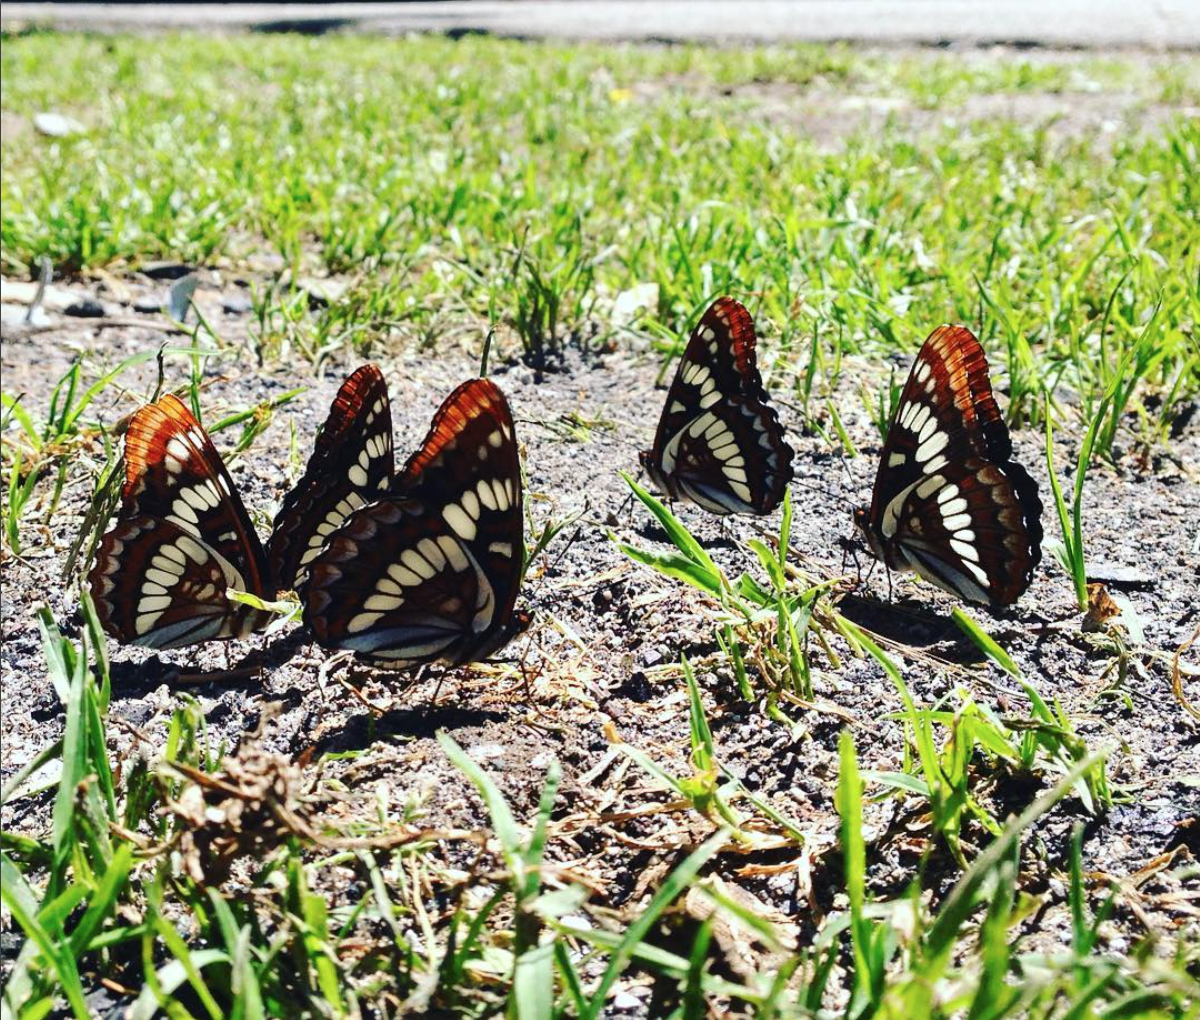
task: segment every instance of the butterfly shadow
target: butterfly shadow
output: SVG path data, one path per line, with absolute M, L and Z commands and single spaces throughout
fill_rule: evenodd
M 962 632 L 951 618 L 932 612 L 926 604 L 914 599 L 884 601 L 866 596 L 847 594 L 839 604 L 839 612 L 853 623 L 890 641 L 913 648 L 926 649 L 936 646 L 938 657 L 964 665 L 982 662 L 985 656 Z
M 171 661 L 156 653 L 144 659 L 111 660 L 109 668 L 114 695 L 122 699 L 145 697 L 163 684 L 175 689 L 186 691 L 208 687 L 261 690 L 264 672 L 285 663 L 310 641 L 302 631 L 296 631 L 261 648 L 251 649 L 237 659 L 232 658 L 232 647 L 225 666 L 202 668 L 186 660 Z
M 364 711 L 348 718 L 340 727 L 317 740 L 312 749 L 315 757 L 330 752 L 335 753 L 362 750 L 380 741 L 396 743 L 413 738 L 433 739 L 439 729 L 453 730 L 502 721 L 506 717 L 502 712 L 458 707 L 422 707 L 391 708 L 380 714 Z
M 690 527 L 684 522 L 685 529 L 707 550 L 717 549 L 731 551 L 737 550 L 738 545 L 734 535 L 730 532 L 724 518 L 717 518 L 718 523 L 716 528 L 703 530 L 699 527 Z M 641 519 L 633 529 L 635 534 L 642 539 L 669 546 L 673 545 L 673 540 L 665 529 L 652 519 Z M 674 513 L 679 504 L 672 504 L 671 508 Z

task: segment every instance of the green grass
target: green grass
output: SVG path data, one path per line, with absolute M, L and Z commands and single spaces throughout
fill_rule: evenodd
M 935 323 L 961 319 L 981 333 L 1012 423 L 1088 434 L 1069 503 L 1056 492 L 1068 585 L 1084 582 L 1084 475 L 1135 446 L 1169 452 L 1172 419 L 1200 394 L 1198 126 L 1176 114 L 1142 131 L 1138 120 L 1161 104 L 1200 103 L 1197 62 L 1086 58 L 1028 61 L 922 54 L 863 55 L 843 47 L 582 47 L 475 39 L 93 38 L 35 34 L 3 41 L 3 112 L 17 126 L 0 162 L 0 261 L 6 274 L 32 277 L 44 257 L 62 274 L 168 258 L 240 268 L 255 251 L 281 255 L 285 272 L 255 280 L 250 350 L 234 350 L 202 320 L 172 354 L 196 404 L 200 356 L 289 362 L 401 341 L 426 345 L 499 323 L 497 358 L 519 351 L 546 365 L 563 346 L 648 341 L 664 355 L 710 297 L 727 290 L 749 301 L 767 340 L 763 368 L 773 392 L 792 395 L 830 445 L 857 452 L 838 413 L 839 379 L 854 355 L 910 354 Z M 670 509 L 634 487 L 674 551 L 624 547 L 630 558 L 706 595 L 721 614 L 712 634 L 740 696 L 795 733 L 813 716 L 813 668 L 869 657 L 890 677 L 902 700 L 905 759 L 893 773 L 862 769 L 849 730 L 841 736 L 837 846 L 816 847 L 802 823 L 760 799 L 726 768 L 691 661 L 679 664 L 691 739 L 675 759 L 616 744 L 659 787 L 697 837 L 632 918 L 593 904 L 559 839 L 565 796 L 555 762 L 524 819 L 480 766 L 443 733 L 440 748 L 480 796 L 491 824 L 479 831 L 427 832 L 420 804 L 372 803 L 345 832 L 312 823 L 305 804 L 356 793 L 327 778 L 298 794 L 286 764 L 244 742 L 235 756 L 210 745 L 198 704 L 182 698 L 153 757 L 112 760 L 106 644 L 87 601 L 78 642 L 42 614 L 44 651 L 66 726 L 2 791 L 5 805 L 54 791 L 52 822 L 43 836 L 3 833 L 3 905 L 25 940 L 5 977 L 4 1016 L 84 1015 L 100 974 L 131 991 L 132 1017 L 354 1016 L 374 1010 L 527 1017 L 603 1015 L 614 987 L 630 967 L 656 975 L 679 1018 L 727 1008 L 786 1018 L 1191 1017 L 1200 957 L 1183 939 L 1173 960 L 1150 935 L 1122 955 L 1106 952 L 1098 931 L 1127 895 L 1119 888 L 1088 889 L 1079 837 L 1052 848 L 1029 828 L 1062 799 L 1100 813 L 1113 801 L 1102 747 L 1090 747 L 1060 703 L 1027 683 L 999 642 L 963 612 L 955 622 L 1023 691 L 999 710 L 960 689 L 929 705 L 916 700 L 888 649 L 839 613 L 827 586 L 789 562 L 791 498 L 779 532 L 740 550 L 755 569 L 731 580 Z M 15 554 L 37 482 L 58 475 L 51 514 L 70 458 L 97 427 L 92 402 L 130 363 L 73 363 L 45 409 L 5 392 L 4 541 Z M 711 880 L 712 861 L 763 840 L 809 860 L 842 899 L 799 946 Z M 887 798 L 929 825 L 928 858 L 949 869 L 954 889 L 942 895 L 923 867 L 893 900 L 875 896 L 863 810 Z M 1090 96 L 1098 89 L 1137 96 L 1123 130 L 1099 139 L 971 112 L 978 96 Z M 1066 860 L 1070 940 L 1055 953 L 1022 940 L 1036 903 L 1020 886 L 1022 861 L 1046 853 Z M 717 924 L 738 927 L 775 953 L 773 965 L 736 980 L 713 962 Z M 234 833 L 252 900 L 227 894 L 211 837 L 233 838 L 214 822 L 235 807 L 254 823 Z M 986 795 L 997 777 L 1033 778 L 1045 791 L 1014 818 L 998 817 Z M 210 430 L 241 427 L 235 450 L 248 449 L 289 394 L 210 423 Z M 615 296 L 647 282 L 658 287 L 655 303 L 627 330 L 609 322 Z M 19 125 L 52 108 L 89 126 L 82 136 L 50 141 Z M 713 906 L 712 916 L 666 943 L 659 935 L 692 891 Z M 843 98 L 902 101 L 883 127 L 857 128 Z M 897 391 L 882 375 L 860 399 L 882 432 Z M 327 273 L 345 277 L 346 289 L 321 307 L 293 279 Z M 115 444 L 106 442 L 99 476 L 120 481 Z M 530 559 L 574 518 L 545 524 Z M 793 104 L 793 119 L 770 114 L 764 94 Z M 59 761 L 62 775 L 47 787 L 38 770 Z M 84 524 L 80 545 L 104 520 L 98 511 Z
M 65 712 L 65 733 L 38 759 L 62 758 L 51 832 L 46 839 L 3 834 L 3 903 L 28 940 L 12 964 L 3 993 L 6 1016 L 42 1017 L 60 1003 L 77 1018 L 90 1016 L 86 996 L 98 972 L 125 988 L 140 987 L 129 1015 L 187 1017 L 352 1016 L 380 1001 L 478 1015 L 601 1017 L 620 973 L 634 965 L 679 988 L 676 1016 L 704 1016 L 704 1003 L 735 1005 L 756 1015 L 792 1017 L 1035 1016 L 1184 1017 L 1194 993 L 1195 946 L 1170 961 L 1156 959 L 1150 939 L 1124 959 L 1100 951 L 1098 929 L 1119 903 L 1119 888 L 1105 888 L 1094 911 L 1084 882 L 1079 829 L 1068 846 L 1071 943 L 1058 957 L 1024 949 L 1012 930 L 1034 905 L 1016 892 L 1025 835 L 1033 824 L 1102 764 L 1102 755 L 1083 755 L 966 865 L 950 893 L 931 904 L 916 883 L 892 902 L 871 896 L 863 824 L 865 784 L 849 730 L 842 732 L 837 797 L 846 906 L 829 914 L 813 944 L 785 953 L 780 931 L 701 874 L 712 858 L 751 841 L 733 797 L 763 807 L 734 780 L 717 787 L 717 753 L 698 688 L 686 663 L 695 777 L 678 781 L 650 762 L 649 771 L 710 819 L 712 835 L 680 860 L 636 918 L 624 926 L 581 922 L 590 892 L 546 852 L 555 835 L 560 766 L 551 760 L 533 819 L 522 824 L 494 781 L 445 733 L 438 735 L 444 753 L 477 790 L 492 821 L 492 832 L 427 832 L 418 827 L 419 809 L 360 823 L 353 835 L 312 830 L 295 771 L 247 738 L 233 759 L 209 746 L 199 706 L 187 699 L 172 717 L 162 759 L 113 770 L 109 763 L 106 713 L 111 687 L 98 624 L 86 600 L 83 644 L 64 639 L 47 612 L 40 615 L 46 659 Z M 691 957 L 679 955 L 653 938 L 657 922 L 690 889 L 700 890 L 718 916 L 782 955 L 785 963 L 747 983 L 713 973 L 705 950 L 712 925 L 700 925 Z M 226 897 L 219 882 L 233 858 L 214 835 L 250 857 L 253 899 Z M 469 873 L 456 868 L 445 855 L 457 839 L 476 847 Z M 834 965 L 841 960 L 847 998 L 833 1010 L 827 997 Z M 764 814 L 799 848 L 806 842 L 797 824 L 772 812 Z M 349 867 L 364 879 L 333 900 L 327 891 Z M 35 765 L 7 784 L 5 802 L 20 799 Z M 324 797 L 320 787 L 306 787 L 305 802 Z
M 428 343 L 465 322 L 504 321 L 536 360 L 601 328 L 611 296 L 642 282 L 660 287 L 643 328 L 672 333 L 715 292 L 754 295 L 755 312 L 788 352 L 816 331 L 835 335 L 839 353 L 911 347 L 941 320 L 965 321 L 979 327 L 1011 389 L 1010 418 L 1039 422 L 1042 391 L 1080 393 L 1086 412 L 1098 401 L 1157 306 L 1156 337 L 1131 378 L 1171 399 L 1147 413 L 1147 436 L 1200 387 L 1200 359 L 1192 332 L 1197 300 L 1200 129 L 1194 118 L 1164 116 L 1161 127 L 1137 131 L 1139 113 L 1155 102 L 1200 102 L 1200 77 L 1194 61 L 1152 65 L 1096 59 L 1065 63 L 855 55 L 845 48 L 604 48 L 486 41 L 263 38 L 134 40 L 35 36 L 8 40 L 3 52 L 4 112 L 25 118 L 46 107 L 66 110 L 90 127 L 83 136 L 50 142 L 25 131 L 3 149 L 1 258 L 5 271 L 29 275 L 44 255 L 62 271 L 165 257 L 204 262 L 267 248 L 296 270 L 356 274 L 350 294 L 310 322 L 288 293 L 260 295 L 258 340 L 268 355 L 288 343 L 314 359 L 341 345 L 365 346 L 391 330 Z M 1133 90 L 1139 101 L 1112 140 L 1053 136 L 1044 124 L 1020 125 L 994 116 L 917 133 L 899 116 L 882 130 L 854 130 L 842 97 L 881 95 L 952 110 L 977 95 L 1047 91 L 1068 98 L 1098 88 Z M 814 118 L 846 134 L 832 147 L 807 138 L 801 111 L 794 126 L 772 121 L 753 103 L 754 89 L 818 95 Z

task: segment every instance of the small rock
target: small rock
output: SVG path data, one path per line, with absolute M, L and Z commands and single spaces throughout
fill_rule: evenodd
M 4 302 L 6 303 L 0 303 L 0 321 L 5 325 L 12 325 L 17 326 L 25 324 L 26 317 L 28 310 L 26 307 Z
M 324 307 L 335 303 L 341 299 L 350 287 L 346 281 L 330 278 L 298 277 L 295 281 L 296 288 L 301 290 L 308 294 L 310 306 L 314 308 Z
M 64 310 L 65 315 L 74 317 L 91 318 L 97 318 L 105 316 L 105 310 L 103 305 L 95 299 L 90 297 L 84 297 L 78 299 L 67 306 Z
M 1135 567 L 1129 567 L 1108 562 L 1088 562 L 1087 567 L 1088 580 L 1099 582 L 1119 590 L 1146 590 L 1154 587 L 1155 579 L 1150 573 Z
M 7 325 L 19 327 L 44 326 L 50 323 L 49 317 L 41 307 L 32 308 L 14 304 L 2 303 L 0 307 L 0 321 Z
M 245 314 L 251 311 L 252 305 L 251 301 L 243 295 L 236 294 L 226 296 L 222 300 L 222 309 L 226 314 L 237 315 Z
M 145 262 L 141 267 L 141 272 L 152 279 L 161 280 L 176 280 L 184 277 L 193 271 L 193 267 L 181 263 L 168 261 Z
M 33 304 L 38 299 L 39 285 L 36 281 L 29 282 L 4 279 L 0 281 L 0 302 L 27 305 Z M 49 285 L 41 292 L 41 306 L 50 311 L 61 312 L 70 304 L 78 300 L 81 295 L 58 286 Z
M 246 261 L 249 267 L 256 272 L 269 273 L 280 273 L 288 266 L 286 260 L 280 254 L 269 252 L 255 252 L 246 257 Z
M 621 991 L 616 993 L 612 1000 L 613 1007 L 617 1010 L 624 1011 L 629 1011 L 641 1009 L 641 1000 L 637 997 L 626 991 Z
M 654 308 L 658 304 L 659 296 L 659 284 L 652 282 L 647 283 L 640 283 L 629 289 L 621 292 L 616 298 L 613 308 L 613 320 L 619 323 L 630 323 L 643 311 Z
M 138 297 L 133 303 L 133 310 L 140 313 L 152 314 L 161 312 L 164 302 L 160 295 L 145 294 Z
M 51 137 L 64 137 L 82 132 L 86 129 L 81 123 L 69 117 L 48 111 L 34 115 L 34 124 L 35 130 L 44 135 Z

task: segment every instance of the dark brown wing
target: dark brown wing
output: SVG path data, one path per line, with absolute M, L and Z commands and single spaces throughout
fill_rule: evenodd
M 486 657 L 509 639 L 519 618 L 514 610 L 523 564 L 523 499 L 518 452 L 511 414 L 500 388 L 488 380 L 472 380 L 458 387 L 441 406 L 422 445 L 410 458 L 390 496 L 354 512 L 312 564 L 306 596 L 305 622 L 320 643 L 403 666 L 440 659 L 458 663 Z
M 116 526 L 104 536 L 88 580 L 100 619 L 107 632 L 122 641 L 156 648 L 177 647 L 198 641 L 244 635 L 265 625 L 270 615 L 227 600 L 226 589 L 237 588 L 266 599 L 274 596 L 261 544 L 225 466 L 202 427 L 181 401 L 171 394 L 138 410 L 131 420 L 125 443 L 126 480 Z
M 753 321 L 747 310 L 734 299 L 724 296 L 713 303 L 693 331 L 670 388 L 652 449 L 641 457 L 655 483 L 674 498 L 687 498 L 714 513 L 768 513 L 778 505 L 790 480 L 793 454 L 764 388 L 756 364 L 756 336 Z
M 245 590 L 245 581 L 239 571 L 210 545 L 162 517 L 137 516 L 122 520 L 102 538 L 96 563 L 88 577 L 92 596 L 105 631 L 124 642 L 159 649 L 179 648 L 204 641 L 244 636 L 266 624 L 269 615 L 230 601 L 227 595 L 230 588 Z
M 266 551 L 277 584 L 284 589 L 300 589 L 307 574 L 308 566 L 325 545 L 331 535 L 353 511 L 380 497 L 389 488 L 394 471 L 392 424 L 386 380 L 376 364 L 361 365 L 342 385 L 318 436 L 304 475 L 283 499 Z
M 986 358 L 979 342 L 966 327 L 945 325 L 933 331 L 919 353 L 894 414 L 880 460 L 868 525 L 892 566 L 910 566 L 926 578 L 971 601 L 1011 604 L 1026 590 L 1041 554 L 1041 504 L 1033 478 L 1012 459 L 1011 440 L 991 390 Z

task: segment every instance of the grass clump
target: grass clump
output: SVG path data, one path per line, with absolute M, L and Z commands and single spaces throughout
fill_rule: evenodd
M 1159 443 L 1200 386 L 1190 332 L 1195 313 L 1197 129 L 1195 119 L 1175 114 L 1200 94 L 1194 68 L 1186 62 L 1156 68 L 1103 60 L 1029 62 L 854 54 L 846 48 L 611 48 L 461 39 L 273 38 L 143 39 L 37 35 L 9 40 L 3 55 L 5 114 L 22 120 L 48 106 L 74 112 L 87 131 L 51 141 L 24 130 L 7 143 L 2 156 L 0 258 L 6 273 L 31 275 L 44 257 L 66 272 L 164 258 L 238 263 L 263 250 L 282 259 L 286 278 L 367 273 L 373 283 L 310 313 L 308 296 L 288 286 L 261 289 L 256 306 L 262 358 L 298 351 L 317 362 L 342 345 L 362 349 L 393 333 L 428 343 L 482 320 L 505 323 L 525 356 L 539 366 L 568 342 L 592 342 L 618 294 L 654 284 L 658 299 L 638 327 L 656 335 L 674 332 L 704 300 L 719 292 L 762 295 L 756 315 L 766 335 L 831 338 L 835 349 L 813 359 L 832 386 L 845 354 L 909 349 L 937 321 L 964 321 L 1005 352 L 1010 420 L 1040 422 L 1043 391 L 1075 390 L 1085 421 L 1158 307 L 1154 341 L 1141 349 L 1116 400 L 1113 429 L 1126 409 L 1139 417 L 1142 437 Z M 1122 132 L 1112 141 L 971 113 L 971 101 L 987 94 L 1093 94 L 1098 88 L 1165 105 L 1154 130 Z M 914 130 L 902 111 L 881 130 L 861 124 L 829 96 L 893 95 L 916 106 L 963 109 L 964 124 Z M 780 124 L 756 105 L 756 95 L 798 89 L 817 105 L 813 120 Z M 838 125 L 834 145 L 817 141 L 824 124 Z M 805 405 L 815 380 L 807 371 L 797 390 Z

